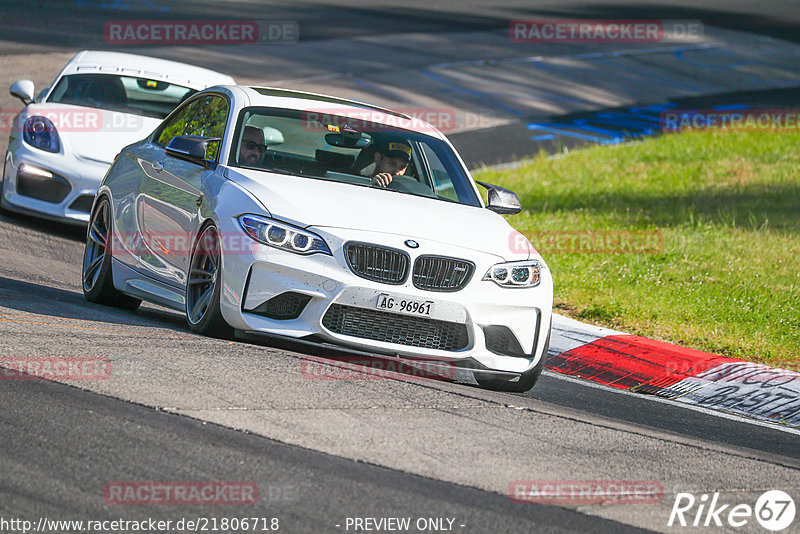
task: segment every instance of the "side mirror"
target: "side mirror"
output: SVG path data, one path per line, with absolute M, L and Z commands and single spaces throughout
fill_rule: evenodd
M 169 156 L 194 163 L 210 169 L 216 165 L 216 162 L 208 158 L 209 148 L 212 143 L 221 141 L 221 138 L 187 135 L 174 137 L 168 144 L 164 152 Z
M 510 215 L 519 213 L 521 210 L 521 205 L 517 196 L 514 192 L 496 185 L 490 184 L 483 182 L 475 181 L 488 190 L 488 204 L 486 208 L 499 214 L 505 214 Z
M 9 91 L 11 95 L 20 99 L 26 107 L 29 104 L 34 102 L 34 94 L 35 88 L 34 83 L 30 80 L 20 80 L 13 83 L 10 87 Z

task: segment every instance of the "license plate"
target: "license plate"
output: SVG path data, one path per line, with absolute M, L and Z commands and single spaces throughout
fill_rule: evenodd
M 377 309 L 418 316 L 430 316 L 434 306 L 433 301 L 427 301 L 403 298 L 394 297 L 387 294 L 379 294 L 377 301 Z

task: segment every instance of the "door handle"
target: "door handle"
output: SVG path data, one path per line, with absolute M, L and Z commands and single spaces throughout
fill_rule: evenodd
M 164 167 L 164 163 L 162 162 L 154 162 L 152 165 L 153 169 L 157 172 L 159 172 L 163 171 Z

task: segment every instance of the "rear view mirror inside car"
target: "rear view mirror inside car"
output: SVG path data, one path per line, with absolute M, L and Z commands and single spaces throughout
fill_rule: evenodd
M 325 140 L 327 144 L 334 147 L 360 149 L 368 146 L 372 139 L 367 135 L 360 132 L 346 132 L 344 133 L 330 133 L 325 135 Z

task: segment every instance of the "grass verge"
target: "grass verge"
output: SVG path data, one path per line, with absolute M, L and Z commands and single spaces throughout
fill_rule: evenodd
M 797 370 L 800 357 L 800 148 L 800 133 L 785 133 L 705 131 L 666 135 L 616 147 L 592 147 L 556 157 L 541 155 L 522 167 L 511 170 L 482 169 L 475 178 L 506 187 L 518 193 L 524 210 L 508 221 L 529 238 L 546 259 L 555 279 L 555 311 L 580 320 L 731 357 Z

